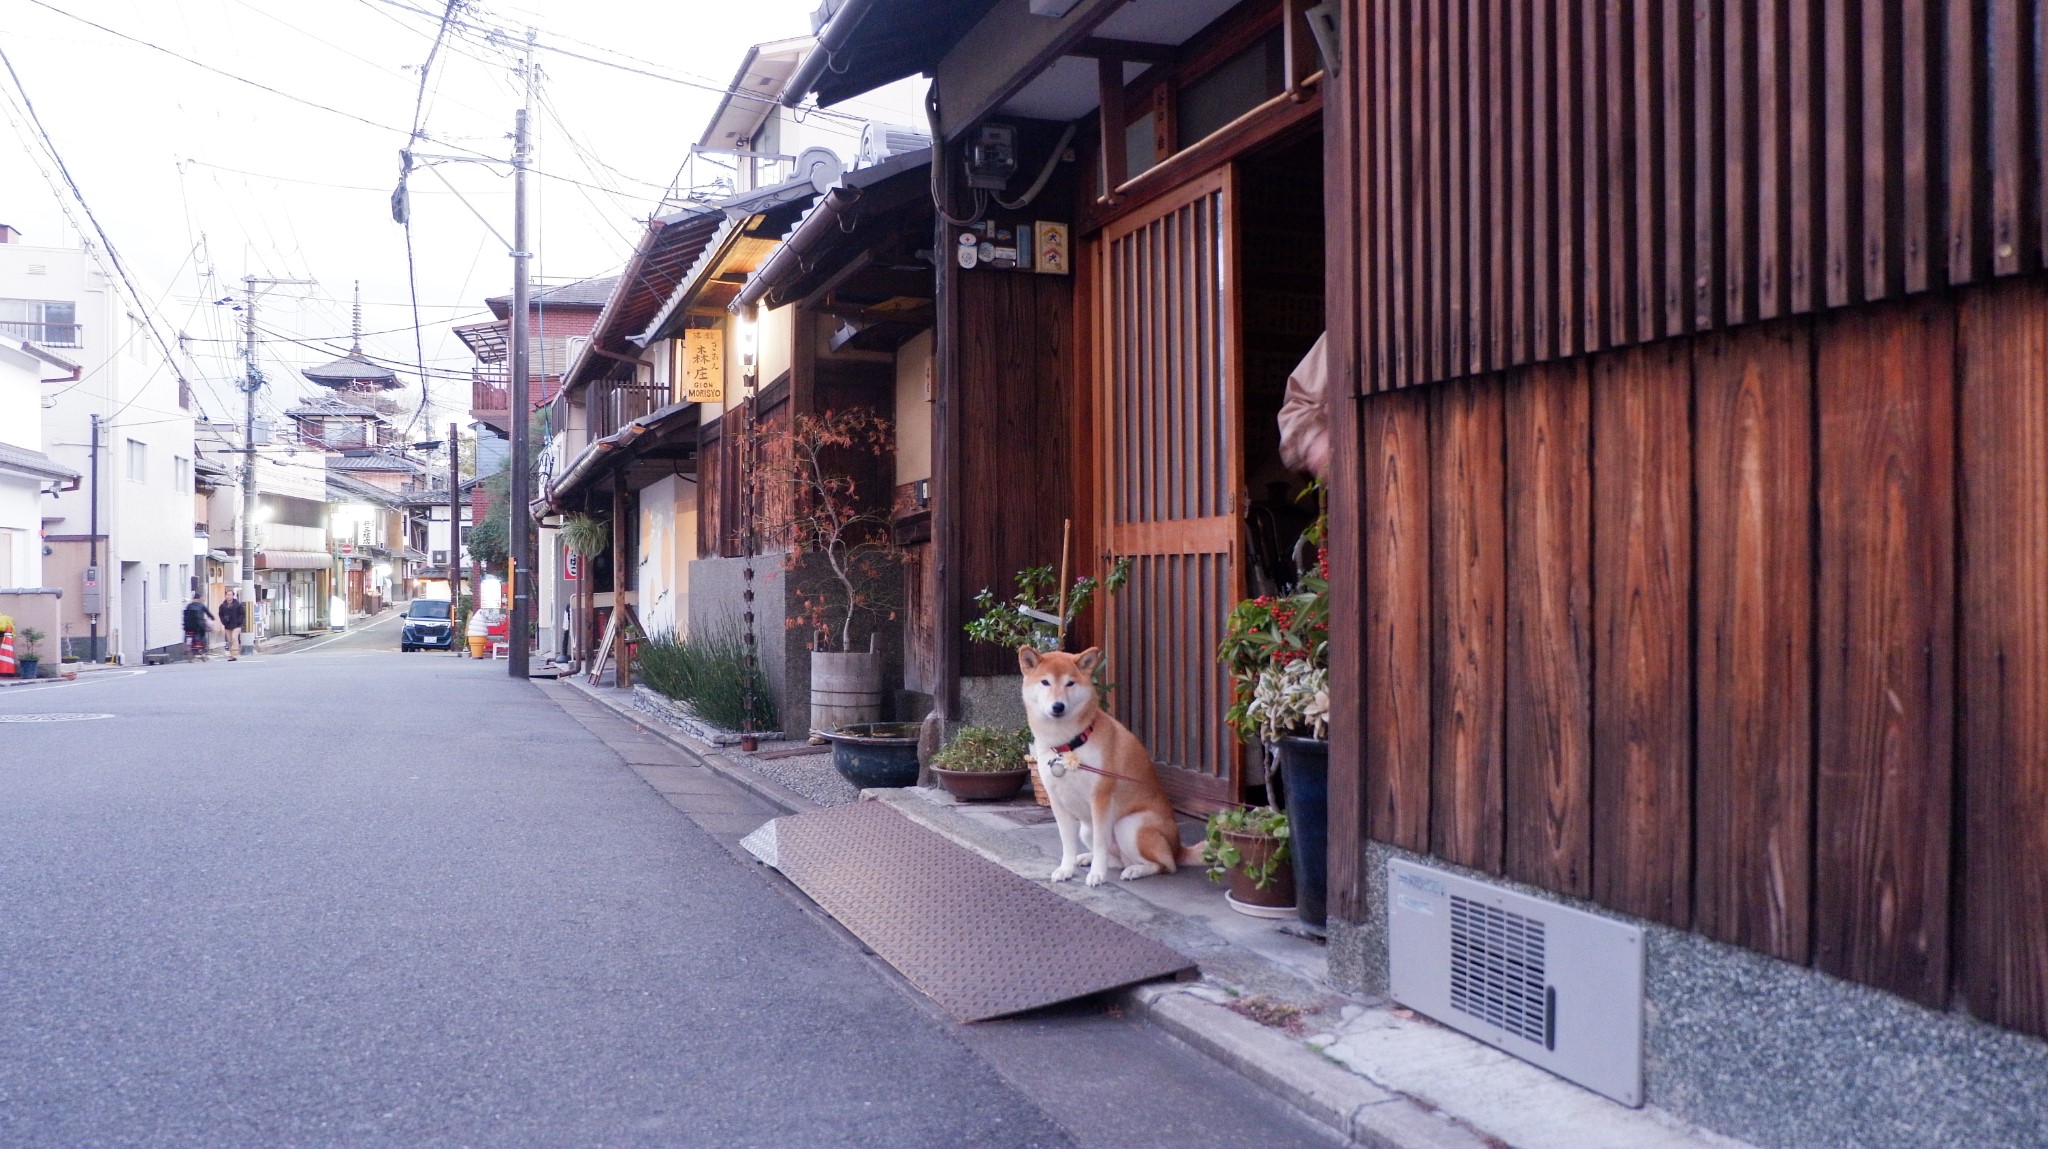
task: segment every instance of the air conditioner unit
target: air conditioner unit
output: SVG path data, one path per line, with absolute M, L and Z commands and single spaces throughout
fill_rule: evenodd
M 867 167 L 881 162 L 891 156 L 918 150 L 929 146 L 931 137 L 925 132 L 912 127 L 869 121 L 862 130 L 854 167 Z
M 1388 862 L 1389 994 L 1401 1004 L 1628 1106 L 1641 1105 L 1644 958 L 1644 935 L 1641 928 L 1397 858 Z

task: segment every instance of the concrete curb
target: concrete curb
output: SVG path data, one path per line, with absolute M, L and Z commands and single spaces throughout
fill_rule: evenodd
M 1317 1054 L 1293 1038 L 1240 1015 L 1184 986 L 1154 984 L 1133 988 L 1122 995 L 1127 1008 L 1196 1049 L 1246 1077 L 1293 1108 L 1355 1144 L 1376 1149 L 1498 1149 L 1500 1143 L 1457 1124 L 1402 1094 L 1386 1090 Z
M 822 808 L 819 804 L 780 783 L 731 762 L 717 748 L 696 741 L 602 689 L 568 677 L 553 680 L 566 686 L 682 751 L 699 765 L 725 778 L 786 813 L 800 813 Z

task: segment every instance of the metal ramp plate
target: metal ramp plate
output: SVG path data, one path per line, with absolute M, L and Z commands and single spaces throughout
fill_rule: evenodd
M 1180 953 L 1084 908 L 957 845 L 878 802 L 866 801 L 775 819 L 745 844 L 961 1022 L 988 1020 L 1116 988 L 1193 971 L 1195 965 Z

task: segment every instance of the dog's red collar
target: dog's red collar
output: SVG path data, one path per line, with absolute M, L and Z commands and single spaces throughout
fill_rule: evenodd
M 1054 747 L 1053 751 L 1055 755 L 1061 755 L 1073 752 L 1085 744 L 1088 740 L 1092 732 L 1094 724 L 1092 721 L 1089 726 L 1085 728 L 1068 742 Z

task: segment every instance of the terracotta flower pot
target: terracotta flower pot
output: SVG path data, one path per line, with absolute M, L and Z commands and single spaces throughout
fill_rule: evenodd
M 1296 890 L 1292 867 L 1284 865 L 1279 867 L 1264 888 L 1258 887 L 1247 873 L 1247 868 L 1260 867 L 1278 846 L 1278 841 L 1270 837 L 1225 830 L 1222 835 L 1236 847 L 1243 859 L 1243 864 L 1228 869 L 1229 893 L 1232 900 L 1248 906 L 1290 909 L 1295 906 Z
M 1024 786 L 1031 773 L 1028 769 L 1020 768 L 1004 771 L 959 771 L 933 766 L 931 770 L 946 791 L 962 801 L 1004 801 L 1015 797 Z

